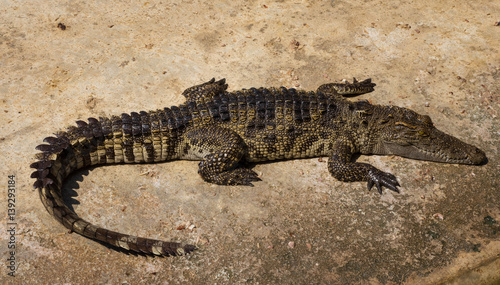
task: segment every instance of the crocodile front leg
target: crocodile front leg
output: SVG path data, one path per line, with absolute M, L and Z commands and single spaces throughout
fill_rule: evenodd
M 363 163 L 352 162 L 353 148 L 352 143 L 345 139 L 334 142 L 333 152 L 328 161 L 328 169 L 332 176 L 341 181 L 347 182 L 364 181 L 368 181 L 368 190 L 370 191 L 374 184 L 377 188 L 379 193 L 382 194 L 382 186 L 384 186 L 391 190 L 399 193 L 397 186 L 400 186 L 395 176 L 389 173 L 380 170 L 369 164 Z
M 228 129 L 215 127 L 211 126 L 192 130 L 185 135 L 190 149 L 190 155 L 196 155 L 203 159 L 199 164 L 199 173 L 206 182 L 222 185 L 242 185 L 253 186 L 252 181 L 259 181 L 261 180 L 255 172 L 250 169 L 238 167 L 238 163 L 247 151 L 247 147 L 242 138 L 235 132 Z

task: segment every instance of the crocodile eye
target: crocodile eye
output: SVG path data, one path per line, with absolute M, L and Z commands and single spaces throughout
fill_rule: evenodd
M 401 130 L 405 129 L 405 127 L 401 125 L 395 125 L 394 129 L 395 128 L 397 130 Z

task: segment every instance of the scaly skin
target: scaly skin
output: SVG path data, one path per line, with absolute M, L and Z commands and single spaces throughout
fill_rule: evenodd
M 349 182 L 366 180 L 369 190 L 375 185 L 381 194 L 383 186 L 398 193 L 399 183 L 394 175 L 382 171 L 368 164 L 351 161 L 353 154 L 393 154 L 411 158 L 451 163 L 480 164 L 487 162 L 484 152 L 436 129 L 429 117 L 404 108 L 372 105 L 365 101 L 351 102 L 341 97 L 357 95 L 373 91 L 374 84 L 369 79 L 361 82 L 331 83 L 320 86 L 315 93 L 283 88 L 253 88 L 229 93 L 224 79 L 217 82 L 213 80 L 187 89 L 183 94 L 187 99 L 185 104 L 155 111 L 125 114 L 109 118 L 89 118 L 87 122 L 77 121 L 77 125 L 44 140 L 48 144 L 38 145 L 37 161 L 30 166 L 36 170 L 31 177 L 37 179 L 33 186 L 38 189 L 42 201 L 49 213 L 70 230 L 90 238 L 131 251 L 159 255 L 182 255 L 197 249 L 194 245 L 141 238 L 108 230 L 85 221 L 68 208 L 63 201 L 61 191 L 64 180 L 71 172 L 88 166 L 124 163 L 152 163 L 180 159 L 199 160 L 199 174 L 205 181 L 221 185 L 250 185 L 259 179 L 254 171 L 240 166 L 239 162 L 243 160 L 253 162 L 323 156 L 329 156 L 328 171 L 339 180 Z

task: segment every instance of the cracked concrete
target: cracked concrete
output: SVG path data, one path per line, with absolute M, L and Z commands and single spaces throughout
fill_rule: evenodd
M 131 4 L 118 1 L 91 3 L 76 1 L 62 3 L 11 1 L 0 3 L 0 150 L 3 156 L 2 177 L 16 174 L 16 277 L 12 278 L 4 266 L 0 280 L 2 284 L 41 283 L 79 283 L 304 284 L 497 284 L 500 280 L 500 248 L 499 123 L 500 3 L 482 0 L 466 3 L 454 1 L 211 1 L 195 1 L 176 2 L 144 1 Z M 430 116 L 438 128 L 484 150 L 490 161 L 484 166 L 448 165 L 393 157 L 363 156 L 359 159 L 398 176 L 402 194 L 367 192 L 364 183 L 341 183 L 329 176 L 324 158 L 260 164 L 254 168 L 264 179 L 253 187 L 224 187 L 205 184 L 197 174 L 197 162 L 180 161 L 151 165 L 126 165 L 101 167 L 76 173 L 68 180 L 66 201 L 78 214 L 95 223 L 122 232 L 156 238 L 198 243 L 202 249 L 187 257 L 162 258 L 124 254 L 77 235 L 71 234 L 46 212 L 31 184 L 29 164 L 43 138 L 77 120 L 176 105 L 182 102 L 181 90 L 212 78 L 226 78 L 231 89 L 280 85 L 311 90 L 324 83 L 343 79 L 371 77 L 377 85 L 375 92 L 354 99 L 369 99 L 372 103 L 400 105 Z M 0 251 L 3 258 L 9 256 L 8 235 L 1 235 Z M 7 191 L 3 191 L 1 223 L 7 224 Z

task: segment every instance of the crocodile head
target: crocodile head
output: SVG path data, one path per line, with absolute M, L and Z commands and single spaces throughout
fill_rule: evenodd
M 372 151 L 377 154 L 391 154 L 416 159 L 447 163 L 468 164 L 481 164 L 485 163 L 487 159 L 484 152 L 472 145 L 467 144 L 456 138 L 436 129 L 429 116 L 425 115 L 421 115 L 409 109 L 397 107 L 384 107 L 384 115 L 377 121 L 380 129 L 378 138 Z

